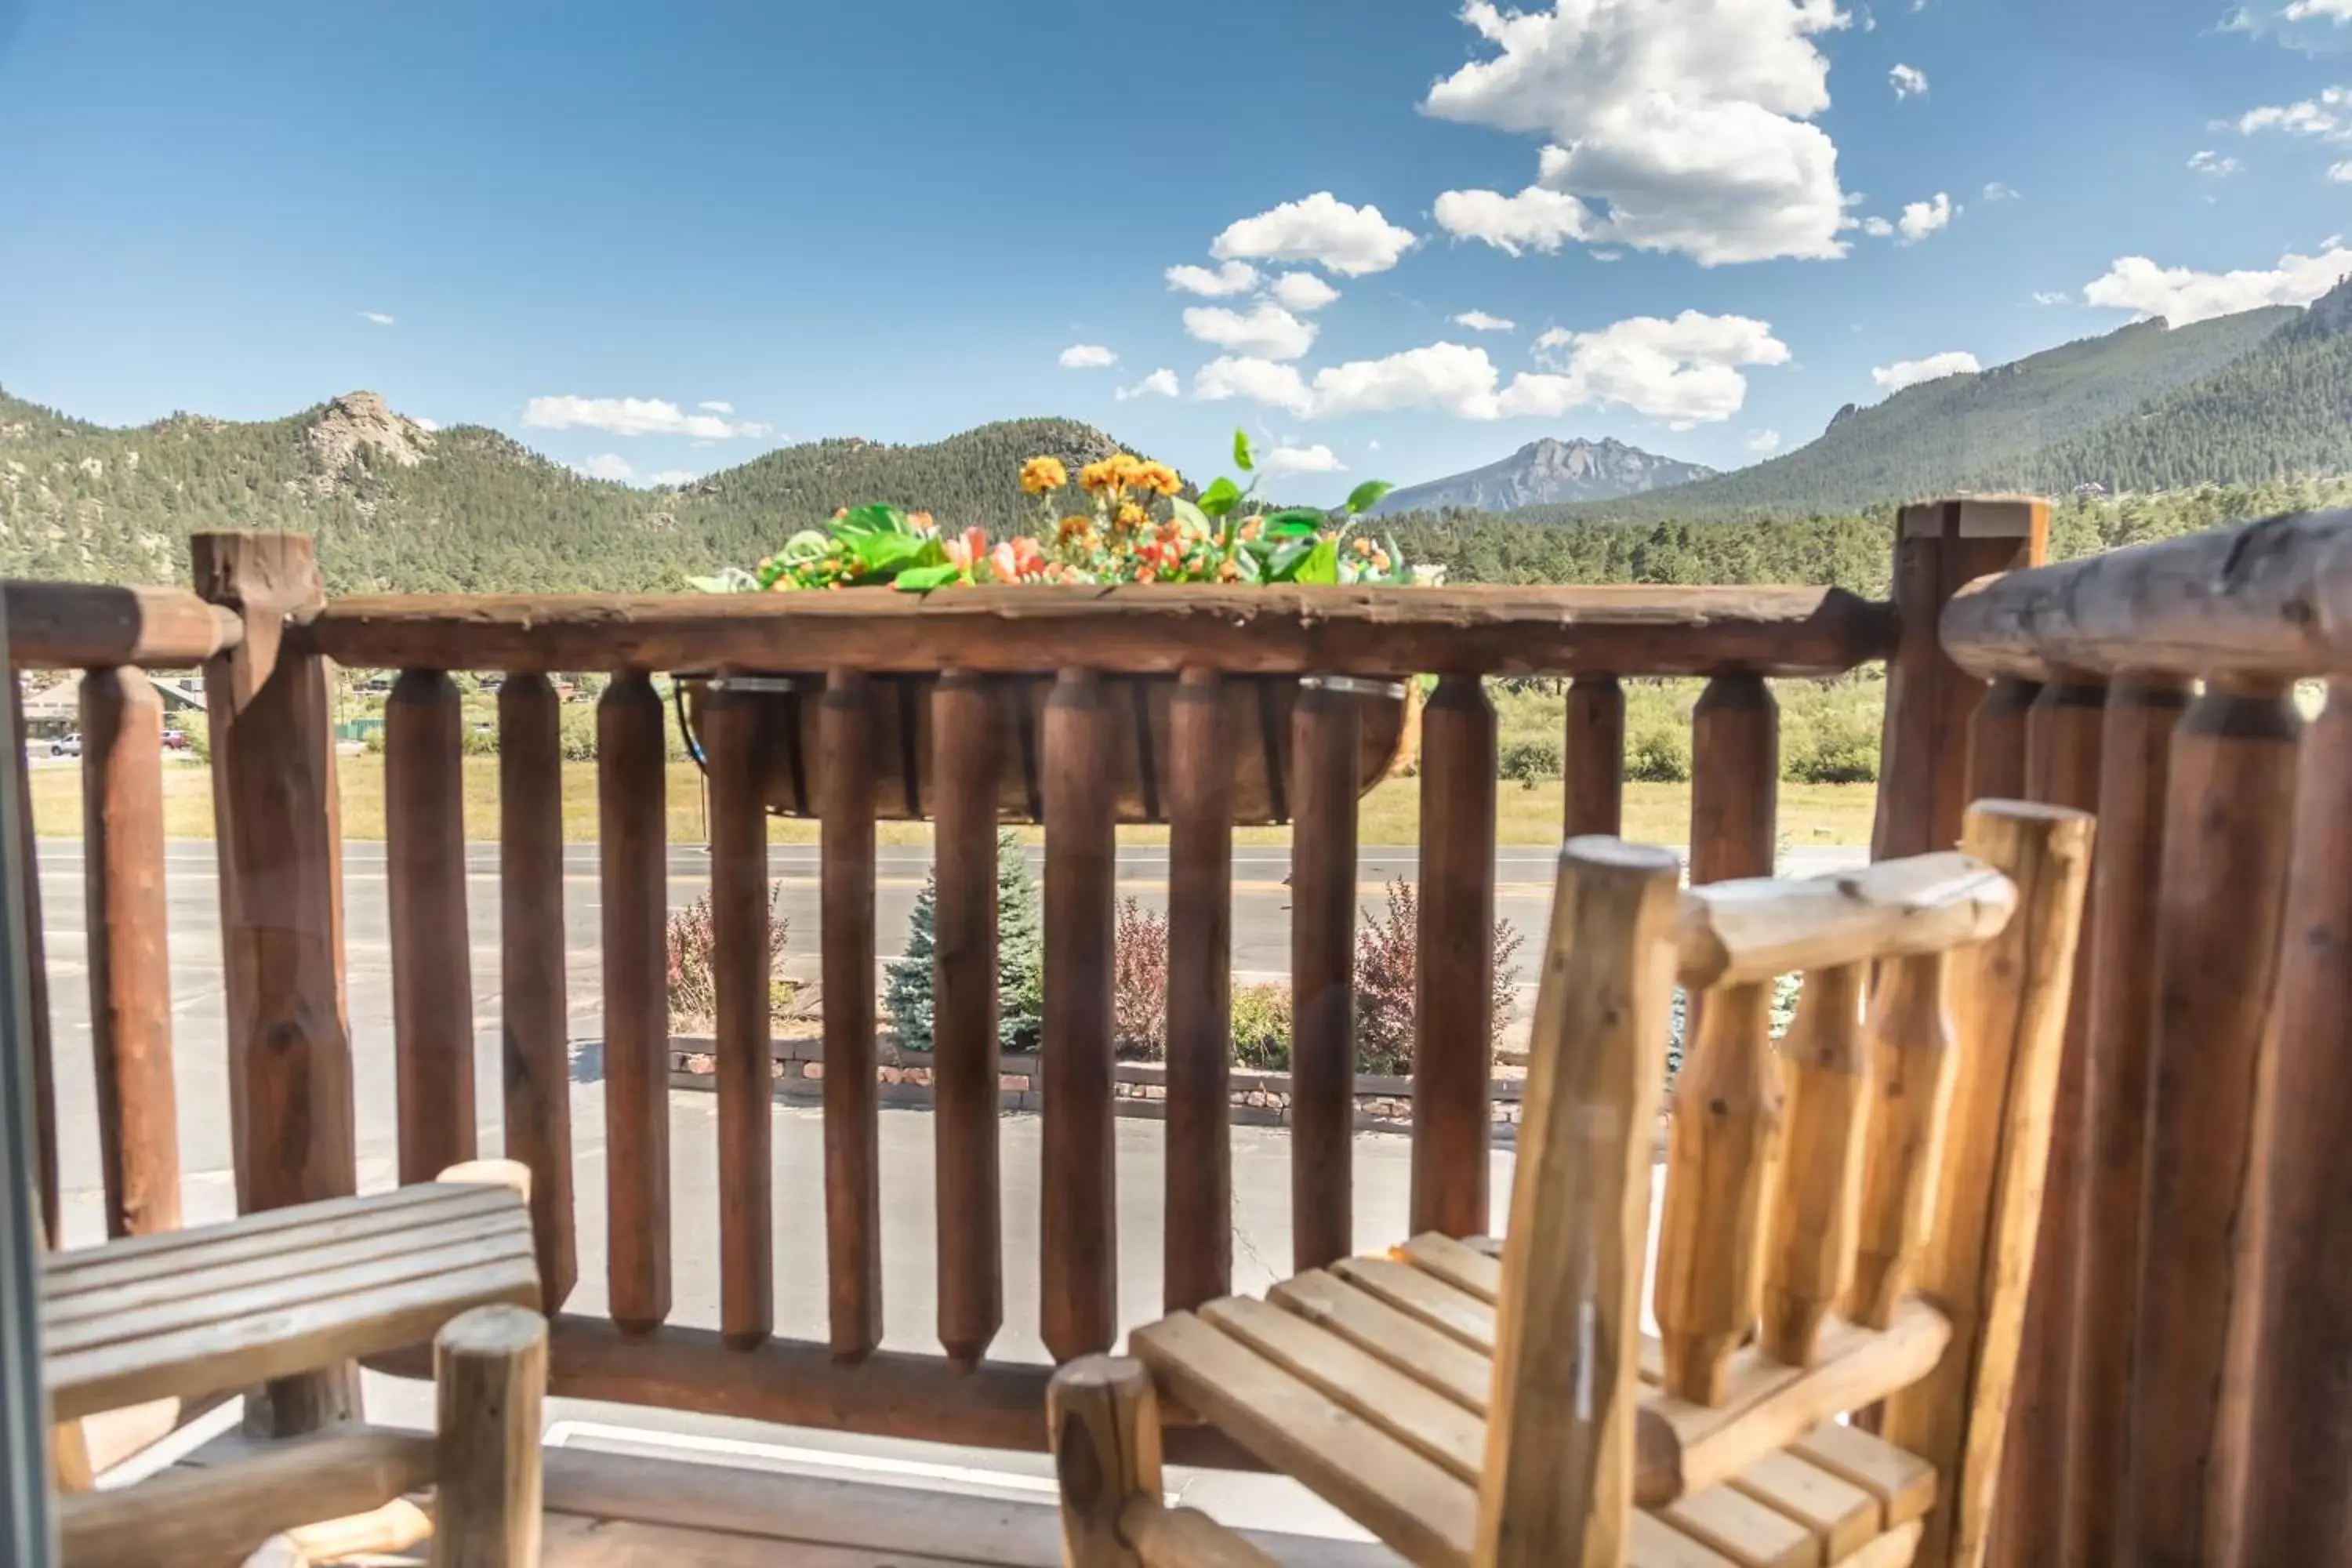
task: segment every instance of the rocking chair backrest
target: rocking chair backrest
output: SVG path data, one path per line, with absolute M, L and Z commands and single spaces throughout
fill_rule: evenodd
M 1654 1451 L 1703 1426 L 1758 1357 L 1809 1368 L 1823 1345 L 1895 1329 L 1914 1290 L 1950 1321 L 1949 1349 L 1903 1363 L 1911 1388 L 1890 1401 L 1885 1436 L 1934 1464 L 1944 1487 L 1917 1561 L 1946 1563 L 1980 1535 L 2015 1352 L 2041 1183 L 2091 826 L 2081 814 L 1997 802 L 1971 809 L 1965 847 L 1824 878 L 1717 884 L 1680 895 L 1672 855 L 1609 839 L 1576 838 L 1564 848 L 1538 995 L 1500 1289 L 1477 1561 L 1482 1564 L 1594 1565 L 1622 1562 L 1634 1503 L 1653 1478 Z M 1688 992 L 1686 1054 L 1676 1085 L 1655 1289 L 1663 1388 L 1643 1400 L 1639 1294 L 1673 984 Z M 1805 975 L 1804 1000 L 1776 1059 L 1769 1035 L 1771 986 L 1786 972 Z M 1675 1458 L 1694 1489 L 1708 1467 L 1686 1449 Z M 1736 1419 L 1707 1427 L 1719 1454 Z

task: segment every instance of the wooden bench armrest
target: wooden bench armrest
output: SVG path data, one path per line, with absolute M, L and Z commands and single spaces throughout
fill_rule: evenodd
M 1677 979 L 1686 988 L 1696 990 L 1902 956 L 1935 952 L 1992 937 L 2005 926 L 2016 904 L 2016 889 L 2006 877 L 1968 855 L 1946 852 L 1878 863 L 1848 871 L 1795 880 L 1756 879 L 1715 883 L 1685 891 L 1676 924 Z

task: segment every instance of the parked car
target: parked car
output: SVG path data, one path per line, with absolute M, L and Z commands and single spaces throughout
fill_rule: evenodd
M 162 744 L 167 751 L 184 752 L 191 750 L 191 742 L 186 733 L 175 729 L 166 729 L 162 734 Z
M 49 752 L 53 757 L 79 756 L 82 752 L 82 738 L 79 732 L 73 732 L 52 741 Z

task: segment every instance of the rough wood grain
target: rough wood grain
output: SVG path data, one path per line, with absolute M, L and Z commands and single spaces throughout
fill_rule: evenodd
M 830 1342 L 837 1358 L 853 1361 L 873 1352 L 883 1334 L 876 1018 L 875 814 L 877 713 L 872 681 L 861 671 L 837 668 L 828 676 L 823 699 L 822 743 L 815 785 L 821 805 L 821 931 L 826 1077 L 824 1080 L 825 1222 Z
M 1291 1118 L 1292 1267 L 1295 1272 L 1322 1267 L 1352 1250 L 1354 1097 L 1356 1040 L 1355 931 L 1358 863 L 1355 762 L 1360 723 L 1355 694 L 1311 685 L 1302 691 L 1293 710 L 1294 809 L 1290 890 L 1292 1024 Z
M 1166 1508 L 1155 1500 L 1148 1503 L 1138 1500 L 1128 1504 L 1120 1518 L 1121 1533 L 1134 1547 L 1144 1568 L 1278 1568 L 1277 1560 L 1243 1536 L 1192 1508 Z
M 1692 885 L 1771 876 L 1775 856 L 1779 763 L 1778 709 L 1768 685 L 1755 673 L 1719 676 L 1708 681 L 1694 710 L 1692 820 L 1689 870 Z
M 160 585 L 126 585 L 44 581 L 10 581 L 5 584 L 9 661 L 16 667 L 85 669 L 121 668 L 169 668 L 195 667 L 236 647 L 244 638 L 244 621 L 231 607 L 209 603 L 189 589 Z
M 667 908 L 664 709 L 646 674 L 628 670 L 611 679 L 598 707 L 598 783 L 604 1016 L 608 1298 L 613 1319 L 629 1331 L 648 1332 L 666 1321 L 671 1307 L 669 1151 L 666 931 Z
M 1402 594 L 1378 587 L 1110 588 L 1092 586 L 982 588 L 926 595 L 838 595 L 783 601 L 771 595 L 343 596 L 293 634 L 298 646 L 362 668 L 453 661 L 473 668 L 561 669 L 604 667 L 822 668 L 839 662 L 877 672 L 954 667 L 1021 673 L 1085 666 L 1132 673 L 1172 673 L 1196 664 L 1239 673 L 1318 671 L 1391 679 L 1400 669 L 1447 674 L 1644 673 L 1700 676 L 1739 667 L 1790 675 L 1836 674 L 1887 654 L 1895 630 L 1888 608 L 1837 589 L 1759 587 L 1448 588 Z
M 1483 1415 L 1491 1397 L 1492 1370 L 1488 1357 L 1449 1334 L 1328 1272 L 1318 1269 L 1276 1284 L 1268 1293 L 1269 1301 L 1376 1355 L 1464 1407 Z
M 1820 1544 L 1807 1526 L 1727 1485 L 1694 1494 L 1658 1510 L 1663 1521 L 1745 1568 L 1818 1568 L 1822 1561 Z
M 1411 1229 L 1460 1237 L 1489 1228 L 1488 1158 L 1493 1038 L 1496 716 L 1479 679 L 1463 675 L 1442 679 L 1423 711 L 1415 1005 L 1414 1083 Z
M 1779 975 L 1938 952 L 1990 936 L 2006 922 L 2014 905 L 2014 891 L 2001 876 L 1962 854 L 1945 852 L 1876 863 L 1847 871 L 1799 879 L 1747 879 L 1694 886 L 1684 897 L 1675 929 L 1678 982 L 1689 990 L 1771 981 Z
M 2150 1568 L 2238 1561 L 2237 1530 L 2247 1433 L 2243 1368 L 2232 1352 L 2232 1332 L 2243 1332 L 2261 1249 L 2266 1150 L 2258 1133 L 2258 1108 L 2270 1058 L 2283 902 L 2292 854 L 2299 719 L 2286 689 L 2213 683 L 2174 730 L 2152 979 L 2156 994 L 2138 1295 L 2130 1429 L 2129 1560 Z
M 545 1311 L 558 1311 L 575 1284 L 578 1273 L 571 1112 L 559 701 L 551 683 L 541 674 L 506 678 L 499 689 L 499 794 L 500 1019 L 505 1151 L 531 1171 L 530 1198 Z
M 994 787 L 998 764 L 998 718 L 993 693 L 985 682 L 969 671 L 949 671 L 935 689 L 932 700 L 935 900 L 933 1036 L 939 1340 L 952 1362 L 977 1365 L 1003 1323 L 1003 1294 L 999 1141 L 998 852 Z
M 392 951 L 400 1178 L 404 1184 L 425 1181 L 448 1165 L 474 1157 L 476 1147 L 472 990 L 461 768 L 463 718 L 457 691 L 447 675 L 436 669 L 410 669 L 396 679 L 384 715 L 385 851 Z
M 1232 783 L 1221 681 L 1215 670 L 1188 668 L 1171 700 L 1169 772 L 1170 815 L 1167 1012 L 1167 1171 L 1165 1184 L 1163 1306 L 1169 1312 L 1188 1309 L 1231 1291 L 1233 1239 L 1230 1121 L 1232 880 Z
M 117 1237 L 177 1228 L 181 1214 L 179 1142 L 173 1048 L 163 808 L 163 701 L 138 669 L 99 669 L 84 677 L 79 696 L 83 753 L 83 857 L 92 1046 L 107 1235 Z
M 1789 1452 L 1864 1489 L 1879 1504 L 1881 1527 L 1892 1531 L 1924 1516 L 1933 1505 L 1937 1489 L 1936 1471 L 1923 1460 L 1856 1426 L 1831 1421 L 1791 1444 Z
M 541 1531 L 541 1420 L 548 1368 L 548 1326 L 537 1312 L 513 1305 L 476 1308 L 448 1323 L 436 1337 L 436 1529 L 432 1552 L 433 1568 L 538 1568 Z
M 2019 913 L 1999 935 L 1956 960 L 1958 1063 L 1933 1221 L 1911 1269 L 1914 1287 L 1949 1316 L 1952 1345 L 1922 1378 L 1887 1400 L 1880 1436 L 1928 1462 L 1942 1478 L 1942 1496 L 1920 1548 L 1927 1568 L 1974 1568 L 1984 1561 L 2039 1226 L 2061 1052 L 2075 970 L 2074 950 L 2091 862 L 2093 823 L 2088 814 L 2044 805 L 1997 801 L 1971 806 L 1962 847 L 2010 878 L 2019 890 Z
M 1117 1333 L 1117 1247 L 1112 1090 L 1116 837 L 1109 774 L 1113 717 L 1097 675 L 1076 668 L 1063 671 L 1048 701 L 1043 749 L 1045 817 L 1045 921 L 1044 1160 L 1041 1280 L 1042 1337 L 1057 1362 L 1108 1349 Z
M 771 973 L 767 820 L 761 788 L 757 709 L 748 694 L 721 689 L 704 703 L 700 730 L 708 783 L 717 1108 L 717 1143 L 721 1329 L 730 1345 L 755 1345 L 772 1331 L 774 1286 L 772 1157 Z
M 1768 1352 L 1795 1366 L 1811 1365 L 1822 1321 L 1843 1295 L 1852 1278 L 1859 1226 L 1870 1104 L 1870 1058 L 1860 1026 L 1864 968 L 1857 964 L 1815 971 L 1808 975 L 1797 1013 L 1782 1043 L 1788 1088 L 1784 1146 L 1766 1259 L 1760 1342 Z
M 1970 721 L 1969 731 L 1969 799 L 2023 799 L 2026 790 L 2029 715 L 2041 692 L 2041 686 L 2011 676 L 1993 681 Z
M 1615 836 L 1622 834 L 1625 734 L 1625 700 L 1622 684 L 1615 675 L 1589 675 L 1577 677 L 1567 693 L 1564 742 L 1564 837 L 1591 835 Z
M 1838 1565 L 1881 1533 L 1879 1501 L 1866 1490 L 1792 1454 L 1779 1452 L 1761 1458 L 1732 1479 L 1732 1488 L 1806 1527 L 1815 1537 L 1824 1563 Z
M 27 739 L 17 667 L 12 663 L 7 672 L 14 731 L 11 762 L 15 774 L 12 808 L 0 828 L 20 880 L 25 925 L 25 1005 L 35 1142 L 35 1171 L 42 1233 L 47 1246 L 58 1247 L 62 1241 L 55 1070 L 36 835 L 33 829 Z M 232 1117 L 237 1116 L 238 1097 L 232 1092 Z
M 1850 1316 L 1870 1328 L 1888 1326 L 1909 1283 L 1910 1267 L 1933 1219 L 1957 1063 L 1957 1044 L 1946 987 L 1948 954 L 1901 958 L 1884 970 L 1868 1027 L 1872 1099 Z
M 1672 949 L 1667 934 L 1680 874 L 1673 853 L 1601 837 L 1579 837 L 1563 850 L 1537 1004 L 1496 1323 L 1494 1388 L 1480 1493 L 1479 1562 L 1501 1568 L 1613 1568 L 1622 1558 L 1633 1498 L 1641 1288 L 1646 1254 L 1650 1170 L 1670 1005 Z

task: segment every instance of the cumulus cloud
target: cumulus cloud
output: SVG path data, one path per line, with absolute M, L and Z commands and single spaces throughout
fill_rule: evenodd
M 1243 261 L 1228 261 L 1214 269 L 1190 264 L 1174 266 L 1167 268 L 1164 275 L 1171 288 L 1206 298 L 1223 298 L 1245 293 L 1256 287 L 1260 279 L 1256 268 Z
M 2038 306 L 2060 306 L 2073 303 L 2073 296 L 2063 291 L 2035 291 L 2031 296 L 2031 302 Z
M 1496 416 L 1495 387 L 1498 373 L 1483 349 L 1441 342 L 1375 359 L 1350 362 L 1319 370 L 1314 379 L 1311 412 L 1319 416 L 1427 407 L 1466 418 L 1486 419 Z
M 1782 444 L 1782 437 L 1777 430 L 1762 429 L 1749 435 L 1744 444 L 1748 452 L 1760 456 L 1769 455 L 1778 450 Z
M 1899 361 L 1888 366 L 1874 368 L 1871 374 L 1877 385 L 1889 393 L 1897 392 L 1913 385 L 1958 374 L 1978 373 L 1981 368 L 1975 355 L 1967 352 L 1954 351 L 1934 354 L 1916 361 Z
M 1300 271 L 1282 274 L 1270 287 L 1269 292 L 1279 304 L 1291 310 L 1310 311 L 1328 306 L 1340 298 L 1340 291 L 1312 273 Z
M 1303 321 L 1277 304 L 1263 301 L 1246 315 L 1224 307 L 1192 307 L 1182 311 L 1184 329 L 1192 337 L 1242 356 L 1275 360 L 1291 360 L 1303 356 L 1311 348 L 1318 330 L 1313 322 Z
M 1337 472 L 1345 471 L 1346 466 L 1327 445 L 1318 444 L 1303 447 L 1283 444 L 1259 455 L 1258 463 L 1263 471 L 1275 474 Z
M 1743 406 L 1748 384 L 1738 367 L 1780 365 L 1790 358 L 1787 346 L 1773 336 L 1769 322 L 1750 318 L 1685 310 L 1673 320 L 1636 316 L 1589 333 L 1550 329 L 1537 339 L 1538 352 L 1559 374 L 1522 374 L 1501 395 L 1502 413 L 1554 415 L 1577 407 L 1621 405 L 1680 427 L 1728 418 Z
M 590 458 L 577 466 L 579 471 L 591 478 L 615 482 L 625 482 L 635 478 L 635 471 L 631 464 L 624 458 L 617 454 L 607 453 Z
M 1475 331 L 1510 331 L 1515 330 L 1515 321 L 1476 309 L 1457 314 L 1451 318 L 1454 323 Z
M 2292 0 L 2282 14 L 2285 20 L 2295 21 L 2315 18 L 2324 18 L 2340 22 L 2352 21 L 2352 0 Z
M 1114 393 L 1115 400 L 1122 402 L 1150 396 L 1174 397 L 1180 395 L 1181 388 L 1176 374 L 1172 369 L 1163 367 L 1152 371 L 1133 386 L 1118 388 Z
M 2021 193 L 2000 181 L 1986 183 L 1981 193 L 1982 200 L 1990 205 L 2021 199 Z
M 568 395 L 533 397 L 525 404 L 521 422 L 529 427 L 551 429 L 586 428 L 621 437 L 671 436 L 711 440 L 766 436 L 770 427 L 754 422 L 734 421 L 709 413 L 688 414 L 668 400 L 620 397 L 586 398 Z
M 1862 219 L 1860 226 L 1865 234 L 1874 237 L 1889 237 L 1895 233 L 1895 226 L 1891 221 L 1880 216 L 1874 216 Z
M 2234 122 L 2217 122 L 2216 128 L 2233 128 L 2242 134 L 2252 135 L 2273 130 L 2289 135 L 2318 138 L 2336 142 L 2352 140 L 2352 89 L 2330 86 L 2313 98 L 2286 104 L 2262 106 L 2246 111 Z
M 2331 164 L 2326 173 L 2326 179 L 2333 183 L 2352 183 L 2352 161 L 2344 161 Z
M 370 323 L 382 327 L 390 327 L 395 324 L 396 318 L 393 314 L 372 310 L 357 311 L 359 318 Z
M 1928 80 L 1925 73 L 1906 64 L 1898 63 L 1893 67 L 1889 74 L 1889 80 L 1897 100 L 1926 96 L 1929 89 Z
M 1060 353 L 1057 363 L 1063 369 L 1096 369 L 1111 367 L 1118 363 L 1117 353 L 1103 345 L 1078 343 L 1068 346 Z
M 1933 234 L 1947 227 L 1960 210 L 1952 204 L 1948 194 L 1940 192 L 1931 198 L 1906 204 L 1895 226 L 1903 243 L 1915 244 Z
M 2244 166 L 2237 158 L 2221 154 L 2213 149 L 2196 151 L 2187 162 L 2187 168 L 2196 174 L 2219 178 L 2225 178 L 2242 173 Z
M 2084 286 L 2084 300 L 2090 305 L 2131 310 L 2139 318 L 2161 317 L 2176 327 L 2265 306 L 2310 304 L 2352 270 L 2352 253 L 2333 238 L 2315 257 L 2288 252 L 2274 268 L 2215 273 L 2183 268 L 2161 268 L 2147 257 L 2126 257 L 2116 259 L 2106 273 Z
M 1389 223 L 1375 205 L 1356 206 L 1339 201 L 1327 190 L 1232 223 L 1212 242 L 1211 254 L 1219 258 L 1314 263 L 1339 276 L 1359 277 L 1392 268 L 1416 238 L 1411 231 Z
M 735 412 L 734 406 L 729 402 L 718 400 L 699 402 L 697 406 L 701 410 L 724 416 L 732 416 Z
M 1194 375 L 1193 395 L 1202 401 L 1248 400 L 1275 406 L 1303 415 L 1308 412 L 1312 399 L 1297 366 L 1247 356 L 1223 356 L 1202 367 Z
M 1780 258 L 1841 258 L 1845 199 L 1837 179 L 1835 143 L 1812 120 L 1828 107 L 1827 63 L 1813 37 L 1849 24 L 1833 0 L 1709 0 L 1709 4 L 1647 5 L 1559 0 L 1548 9 L 1507 11 L 1490 0 L 1466 0 L 1461 16 L 1495 50 L 1434 84 L 1422 107 L 1436 117 L 1546 138 L 1536 183 L 1515 197 L 1482 191 L 1445 192 L 1433 212 L 1449 232 L 1508 249 L 1553 249 L 1566 237 L 1686 254 L 1706 266 Z

